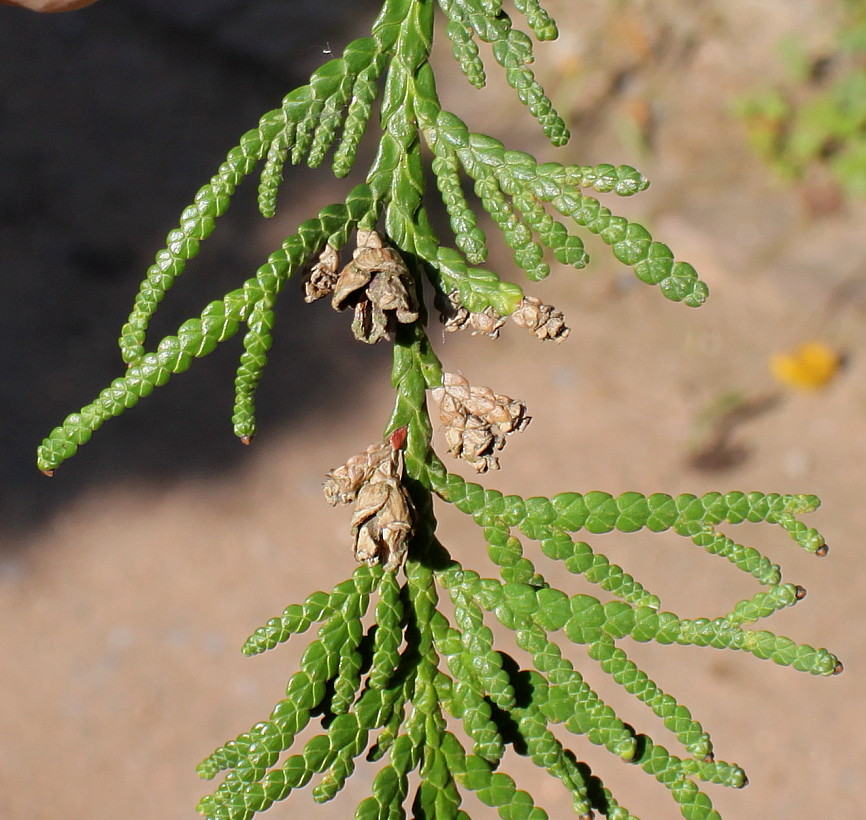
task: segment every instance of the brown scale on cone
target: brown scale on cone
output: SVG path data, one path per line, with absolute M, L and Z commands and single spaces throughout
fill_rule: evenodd
M 357 561 L 371 565 L 382 563 L 385 570 L 391 571 L 399 568 L 404 560 L 412 530 L 412 504 L 402 483 L 403 467 L 402 449 L 405 442 L 405 427 L 390 434 L 387 440 L 373 444 L 363 453 L 352 457 L 344 464 L 330 472 L 323 488 L 327 500 L 332 505 L 354 503 L 351 525 L 354 554 Z
M 531 422 L 524 403 L 495 393 L 489 387 L 474 387 L 463 377 L 456 374 L 444 373 L 442 387 L 434 388 L 431 392 L 440 409 L 439 416 L 444 428 L 449 451 L 452 456 L 466 460 L 479 474 L 500 467 L 495 452 L 503 448 L 509 435 L 524 429 Z
M 323 485 L 323 489 L 328 503 L 334 506 L 353 502 L 361 486 L 368 481 L 382 462 L 391 457 L 392 449 L 388 441 L 376 443 L 367 448 L 365 452 L 351 457 L 346 463 L 330 471 Z
M 468 327 L 473 335 L 485 335 L 496 340 L 499 336 L 500 329 L 507 321 L 491 307 L 486 308 L 484 312 L 478 313 L 471 312 L 461 305 L 457 291 L 446 294 L 436 294 L 435 305 L 440 314 L 440 320 L 448 332 L 456 332 Z
M 337 249 L 327 244 L 319 256 L 318 260 L 304 277 L 303 282 L 306 302 L 310 303 L 331 294 L 337 280 L 339 265 L 339 255 Z
M 419 315 L 412 277 L 398 250 L 385 246 L 381 236 L 375 231 L 358 230 L 357 246 L 352 259 L 340 272 L 334 283 L 332 293 L 332 306 L 339 311 L 352 306 L 355 315 L 352 324 L 352 332 L 358 340 L 372 344 L 384 339 L 392 340 L 395 323 L 407 324 L 416 321 Z

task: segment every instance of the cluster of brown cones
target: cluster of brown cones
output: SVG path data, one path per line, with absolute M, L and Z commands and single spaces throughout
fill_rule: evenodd
M 375 231 L 358 230 L 356 247 L 351 261 L 341 269 L 338 250 L 327 244 L 304 278 L 305 301 L 312 302 L 330 295 L 335 310 L 354 309 L 352 329 L 356 339 L 372 344 L 383 339 L 392 339 L 396 324 L 416 322 L 419 315 L 414 282 L 403 258 L 396 249 L 386 246 L 380 234 Z M 502 317 L 490 306 L 482 312 L 472 312 L 462 306 L 457 291 L 446 294 L 439 294 L 436 299 L 436 306 L 447 331 L 457 331 L 468 327 L 473 334 L 498 338 L 501 329 L 509 318 L 517 325 L 527 329 L 541 340 L 563 341 L 570 332 L 560 311 L 535 297 L 526 296 L 509 317 Z
M 386 246 L 378 232 L 359 230 L 352 260 L 341 269 L 338 250 L 327 244 L 303 280 L 307 303 L 329 296 L 335 309 L 354 308 L 352 330 L 357 339 L 371 344 L 383 339 L 391 339 L 397 323 L 414 323 L 420 316 L 413 278 L 398 250 Z M 330 505 L 354 504 L 351 523 L 355 560 L 372 565 L 381 562 L 386 570 L 395 570 L 402 565 L 413 528 L 413 507 L 403 483 L 403 452 L 407 429 L 401 428 L 385 440 L 374 444 L 329 473 L 322 489 Z M 473 386 L 463 376 L 445 372 L 442 386 L 433 389 L 450 454 L 469 462 L 478 473 L 500 468 L 497 455 L 510 435 L 524 429 L 531 422 L 524 403 L 493 392 L 490 388 Z M 461 306 L 457 291 L 437 297 L 436 305 L 448 331 L 470 328 L 472 333 L 497 338 L 506 320 L 491 307 L 476 314 Z M 563 341 L 570 332 L 560 311 L 527 295 L 510 316 L 511 320 L 543 340 Z
M 482 312 L 471 312 L 460 304 L 458 293 L 454 291 L 447 295 L 438 295 L 435 303 L 446 330 L 452 333 L 468 327 L 473 335 L 486 335 L 493 339 L 497 338 L 507 319 L 511 319 L 518 326 L 527 329 L 543 341 L 552 340 L 560 343 L 569 335 L 570 331 L 561 312 L 551 305 L 544 304 L 537 297 L 525 296 L 514 312 L 507 317 L 500 316 L 492 307 L 488 307 Z

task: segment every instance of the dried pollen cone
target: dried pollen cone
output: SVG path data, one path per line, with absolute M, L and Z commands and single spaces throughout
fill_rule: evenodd
M 445 435 L 450 455 L 466 460 L 480 473 L 499 468 L 499 462 L 494 453 L 503 448 L 509 435 L 523 430 L 531 422 L 524 403 L 495 393 L 488 387 L 474 387 L 461 375 L 445 372 L 442 387 L 434 388 L 431 392 L 440 409 L 440 420 L 445 428 Z
M 354 503 L 351 525 L 354 553 L 357 561 L 371 565 L 381 562 L 386 570 L 396 570 L 401 566 L 406 554 L 408 541 L 412 531 L 412 506 L 402 482 L 403 468 L 402 446 L 405 440 L 398 430 L 388 440 L 371 445 L 364 453 L 352 457 L 343 465 L 331 471 L 323 487 L 327 500 L 331 505 Z

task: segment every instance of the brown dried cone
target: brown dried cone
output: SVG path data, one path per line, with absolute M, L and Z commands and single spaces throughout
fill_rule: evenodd
M 504 325 L 506 320 L 491 307 L 486 308 L 483 313 L 473 313 L 461 305 L 457 290 L 447 294 L 437 294 L 434 303 L 440 314 L 440 319 L 445 326 L 446 331 L 453 332 L 461 330 L 468 326 L 471 330 L 472 335 L 486 335 L 494 339 L 498 338 L 500 328 Z
M 451 455 L 466 460 L 480 473 L 499 468 L 499 462 L 494 453 L 504 447 L 507 436 L 526 428 L 531 419 L 526 414 L 525 403 L 494 393 L 489 387 L 474 387 L 462 376 L 446 372 L 443 376 L 443 386 L 432 389 L 432 394 L 440 409 L 440 419 L 445 428 L 446 441 Z
M 510 317 L 518 326 L 528 329 L 541 340 L 553 340 L 560 343 L 569 335 L 570 329 L 566 326 L 563 314 L 551 305 L 543 304 L 537 297 L 525 296 Z
M 339 258 L 338 251 L 330 245 L 326 245 L 319 258 L 304 278 L 305 301 L 310 303 L 331 294 L 337 281 L 337 273 L 339 266 Z
M 333 289 L 332 306 L 338 311 L 350 306 L 354 307 L 355 314 L 352 324 L 353 333 L 357 339 L 371 344 L 392 337 L 393 322 L 410 323 L 418 319 L 418 306 L 414 291 L 414 283 L 403 259 L 395 249 L 385 247 L 381 236 L 375 231 L 359 231 L 357 238 L 358 246 L 353 255 L 353 260 L 340 272 Z
M 402 428 L 390 436 L 388 440 L 370 446 L 365 453 L 350 458 L 346 464 L 331 471 L 324 485 L 324 491 L 329 504 L 354 502 L 351 526 L 356 561 L 372 565 L 381 562 L 387 571 L 399 569 L 405 557 L 408 541 L 412 531 L 412 504 L 402 483 L 403 467 L 402 447 L 405 441 L 406 429 Z
M 384 478 L 364 484 L 358 494 L 351 522 L 355 557 L 357 561 L 371 565 L 382 563 L 386 571 L 395 570 L 401 566 L 407 552 L 407 542 L 412 530 L 411 510 L 407 493 L 398 479 Z

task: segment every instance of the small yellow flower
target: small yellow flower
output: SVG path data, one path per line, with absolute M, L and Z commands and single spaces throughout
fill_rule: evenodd
M 808 341 L 800 344 L 791 352 L 772 354 L 770 361 L 770 370 L 775 379 L 785 385 L 805 390 L 814 390 L 826 386 L 836 375 L 841 364 L 841 357 L 837 352 L 822 342 Z

